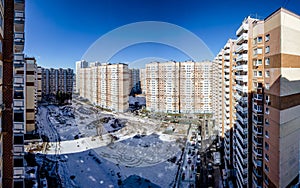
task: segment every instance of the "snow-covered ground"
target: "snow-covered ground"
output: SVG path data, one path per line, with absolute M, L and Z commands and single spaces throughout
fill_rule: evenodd
M 181 150 L 185 143 L 186 132 L 188 125 L 180 125 L 180 127 L 175 127 L 176 131 L 166 134 L 166 130 L 175 125 L 166 125 L 155 119 L 145 119 L 129 114 L 100 111 L 94 107 L 78 102 L 72 105 L 74 112 L 74 117 L 66 110 L 60 109 L 56 106 L 40 107 L 39 118 L 39 133 L 50 137 L 49 142 L 45 143 L 31 144 L 25 147 L 27 151 L 44 154 L 48 156 L 52 159 L 56 157 L 59 165 L 59 171 L 66 187 L 117 187 L 126 181 L 127 186 L 134 181 L 144 182 L 143 186 L 150 182 L 160 187 L 171 187 L 175 182 L 175 178 L 178 168 L 178 161 L 181 155 Z M 59 137 L 59 141 L 52 132 L 56 131 Z

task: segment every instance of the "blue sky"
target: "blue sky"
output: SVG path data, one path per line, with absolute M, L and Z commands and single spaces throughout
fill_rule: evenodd
M 172 23 L 182 27 L 194 33 L 205 42 L 214 55 L 223 47 L 228 38 L 234 38 L 236 29 L 238 28 L 243 19 L 249 15 L 257 16 L 263 19 L 277 9 L 285 4 L 287 9 L 300 15 L 300 1 L 296 0 L 255 0 L 245 1 L 237 0 L 221 1 L 211 0 L 207 1 L 201 0 L 53 0 L 49 1 L 39 0 L 26 0 L 26 25 L 25 30 L 26 34 L 25 53 L 29 56 L 34 56 L 38 59 L 38 64 L 45 67 L 66 67 L 75 68 L 75 61 L 80 60 L 82 56 L 92 43 L 96 41 L 101 36 L 110 31 L 126 24 L 143 21 L 160 21 Z M 180 60 L 189 59 L 186 55 L 178 50 L 169 46 L 152 43 L 144 43 L 131 46 L 117 53 L 111 60 L 112 63 L 119 62 L 128 62 L 147 57 L 160 57 L 165 59 Z

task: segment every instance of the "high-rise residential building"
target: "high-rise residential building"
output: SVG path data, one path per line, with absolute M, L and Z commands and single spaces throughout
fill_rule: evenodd
M 234 83 L 230 83 L 234 93 L 230 95 L 229 91 L 229 99 L 233 94 L 235 101 L 235 114 L 234 118 L 233 145 L 229 147 L 233 149 L 233 164 L 236 171 L 236 182 L 238 187 L 287 187 L 297 182 L 299 159 L 300 118 L 299 114 L 300 108 L 300 73 L 299 60 L 300 50 L 296 47 L 300 45 L 300 16 L 293 13 L 285 9 L 280 8 L 265 19 L 261 20 L 248 17 L 244 20 L 236 32 L 237 38 L 234 43 L 232 52 L 233 60 L 230 56 L 230 64 L 229 71 L 233 73 Z M 225 80 L 221 87 L 226 89 L 226 45 L 215 59 L 214 65 L 219 68 L 219 74 L 222 69 Z M 225 89 L 225 97 L 213 106 L 219 107 L 222 103 L 222 119 L 226 121 L 227 94 Z M 228 159 L 227 154 L 226 130 L 224 136 L 225 159 Z M 221 125 L 219 116 L 220 110 L 215 112 L 220 127 L 226 125 Z M 215 82 L 217 83 L 220 79 L 218 76 Z M 220 68 L 221 61 L 223 62 Z
M 81 61 L 76 61 L 75 66 L 76 64 L 76 71 L 75 69 L 76 73 L 76 78 L 75 85 L 76 83 L 75 92 L 77 93 L 81 92 L 79 91 L 80 81 L 81 80 L 80 75 L 80 70 L 81 68 L 85 68 L 89 66 L 87 65 L 89 65 L 87 61 L 83 60 L 79 60 Z
M 144 68 L 145 69 L 140 69 L 140 83 L 142 94 L 146 94 L 146 87 L 147 83 L 146 78 L 146 69 Z
M 184 62 L 174 62 L 173 61 L 164 63 L 154 62 L 146 65 L 146 108 L 151 111 L 170 113 L 212 113 L 212 87 L 211 83 L 212 77 L 212 62 L 194 62 L 190 61 Z
M 3 167 L 1 170 L 2 183 L 2 187 L 24 187 L 24 160 L 23 151 L 25 124 L 25 92 L 24 77 L 21 78 L 24 72 L 24 56 L 23 52 L 24 46 L 24 9 L 25 7 L 24 0 L 6 0 L 0 2 L 1 17 L 0 24 L 0 31 L 3 43 L 1 43 L 1 47 L 3 62 L 3 66 L 2 89 L 3 93 L 2 118 L 2 142 L 1 146 L 3 149 L 2 157 L 3 161 Z
M 264 20 L 264 73 L 263 71 L 265 88 L 264 91 L 264 130 L 263 134 L 264 138 L 263 147 L 263 176 L 264 180 L 263 187 L 286 187 L 299 176 L 297 168 L 299 165 L 299 161 L 300 115 L 300 65 L 299 61 L 300 53 L 300 16 L 285 9 L 280 8 Z
M 45 68 L 41 68 L 42 78 L 42 98 L 52 96 L 56 96 L 57 92 L 61 92 L 63 93 L 70 94 L 70 96 L 73 92 L 73 79 L 74 73 L 73 75 L 73 70 L 69 68 L 67 69 L 63 69 L 61 68 L 57 69 L 51 68 L 49 69 Z
M 235 40 L 229 39 L 223 48 L 218 54 L 214 61 L 214 74 L 215 78 L 213 83 L 214 87 L 213 92 L 214 101 L 213 104 L 215 110 L 214 117 L 216 125 L 219 127 L 219 135 L 224 141 L 224 151 L 226 162 L 226 167 L 231 170 L 233 163 L 233 129 L 235 121 L 235 102 L 233 89 L 235 86 L 234 74 L 235 74 L 235 50 L 236 45 Z
M 127 64 L 119 63 L 120 64 L 98 63 L 91 63 L 89 67 L 79 69 L 79 73 L 80 79 L 78 87 L 80 96 L 88 99 L 92 103 L 102 108 L 109 109 L 113 111 L 122 112 L 126 111 L 129 106 L 128 101 L 128 97 L 130 92 L 130 88 L 129 86 L 131 82 L 130 77 L 130 72 Z
M 140 70 L 138 69 L 129 69 L 130 75 L 129 73 L 130 77 L 130 87 L 129 85 L 130 90 L 136 92 L 140 90 L 141 90 L 140 81 Z

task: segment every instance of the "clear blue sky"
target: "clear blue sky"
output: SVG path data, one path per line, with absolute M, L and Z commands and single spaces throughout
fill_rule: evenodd
M 224 45 L 228 38 L 234 38 L 236 29 L 238 28 L 244 18 L 250 15 L 257 15 L 263 19 L 277 9 L 287 4 L 285 8 L 300 15 L 300 0 L 251 0 L 247 1 L 239 0 L 218 1 L 214 0 L 107 0 L 26 0 L 26 33 L 25 53 L 30 56 L 34 56 L 38 59 L 38 64 L 47 67 L 65 67 L 75 68 L 75 61 L 80 60 L 82 56 L 92 43 L 104 34 L 116 28 L 130 23 L 144 21 L 160 21 L 172 23 L 182 27 L 192 32 L 202 39 L 215 55 Z M 167 59 L 180 60 L 185 60 L 186 56 L 179 51 L 165 45 L 161 45 L 146 43 L 132 46 L 119 52 L 111 61 L 113 63 L 121 61 L 128 62 L 145 57 L 159 57 Z

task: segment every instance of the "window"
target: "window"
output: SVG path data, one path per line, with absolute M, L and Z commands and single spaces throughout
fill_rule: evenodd
M 270 40 L 270 34 L 268 34 L 265 36 L 265 40 L 266 42 Z
M 269 138 L 269 133 L 266 129 L 265 133 L 265 137 L 268 138 Z
M 2 41 L 0 39 L 0 53 L 2 53 Z
M 257 76 L 257 71 L 254 71 L 253 73 L 256 78 Z
M 270 84 L 268 83 L 267 82 L 265 86 L 266 90 L 269 90 L 270 88 Z
M 270 60 L 271 59 L 267 58 L 265 60 L 265 65 L 270 65 Z
M 265 143 L 265 149 L 268 150 L 269 150 L 269 145 L 266 141 Z
M 262 59 L 257 59 L 256 64 L 257 65 L 262 65 Z
M 270 77 L 270 71 L 266 71 L 265 74 L 266 77 Z
M 271 113 L 269 111 L 269 108 L 267 106 L 266 109 L 265 113 L 267 114 Z
M 262 37 L 257 37 L 257 42 L 260 43 L 262 42 Z
M 2 26 L 3 28 L 3 17 L 0 13 L 0 28 L 3 29 Z
M 268 172 L 269 172 L 269 168 L 265 163 L 265 171 Z
M 258 71 L 258 75 L 256 76 L 261 77 L 262 75 L 262 71 Z
M 265 153 L 265 158 L 268 162 L 269 160 L 269 155 Z
M 265 52 L 266 54 L 270 52 L 270 46 L 268 46 L 265 48 Z

